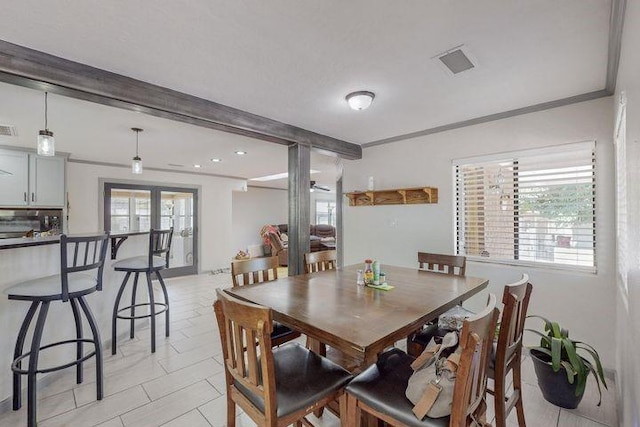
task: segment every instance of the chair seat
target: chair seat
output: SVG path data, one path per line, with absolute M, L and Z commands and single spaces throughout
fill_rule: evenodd
M 412 411 L 413 405 L 405 396 L 408 381 L 413 371 L 410 365 L 415 359 L 398 349 L 393 348 L 380 355 L 378 362 L 368 368 L 354 379 L 347 387 L 347 391 L 363 403 L 379 412 L 390 416 L 408 426 L 425 427 L 448 427 L 450 416 L 436 419 L 427 417 L 419 421 Z
M 5 294 L 7 294 L 9 299 L 46 299 L 53 300 L 62 298 L 61 278 L 60 274 L 57 274 L 19 283 L 5 290 Z M 74 296 L 90 293 L 96 290 L 97 282 L 97 278 L 90 274 L 76 273 L 68 274 L 68 285 L 69 295 Z
M 123 259 L 113 264 L 114 269 L 117 271 L 137 271 L 139 272 L 149 270 L 149 261 L 148 256 L 139 256 L 135 257 Z M 166 267 L 166 259 L 161 257 L 154 256 L 152 259 L 153 266 L 152 266 L 151 270 L 155 270 L 162 269 Z
M 417 343 L 425 347 L 429 344 L 432 338 L 441 338 L 445 336 L 451 330 L 439 328 L 437 324 L 427 324 L 423 329 L 418 332 L 413 336 L 412 341 Z
M 273 324 L 273 331 L 271 334 L 271 339 L 274 340 L 279 339 L 291 334 L 298 334 L 297 332 L 282 324 L 278 322 L 274 321 Z
M 296 343 L 291 343 L 286 345 L 273 349 L 273 355 L 275 371 L 277 410 L 277 417 L 283 417 L 313 404 L 327 395 L 345 386 L 352 378 L 350 373 L 336 364 L 312 352 Z M 264 413 L 264 404 L 263 399 L 244 387 L 237 381 L 234 386 Z

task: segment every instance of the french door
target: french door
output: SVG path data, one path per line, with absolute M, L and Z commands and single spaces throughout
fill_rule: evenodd
M 196 274 L 198 270 L 198 236 L 197 227 L 198 221 L 197 212 L 198 194 L 197 189 L 136 184 L 110 183 L 106 182 L 104 186 L 104 228 L 112 233 L 126 233 L 145 232 L 151 229 L 174 229 L 170 253 L 169 268 L 162 277 L 169 277 L 191 274 Z

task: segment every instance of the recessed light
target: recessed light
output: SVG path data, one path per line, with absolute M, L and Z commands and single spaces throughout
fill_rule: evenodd
M 220 162 L 223 160 L 219 158 L 213 158 L 209 160 L 211 160 L 211 162 Z
M 196 168 L 201 168 L 201 165 L 199 164 L 194 164 L 193 167 Z
M 235 154 L 240 155 L 246 155 L 247 153 L 246 151 L 238 150 L 240 151 L 235 151 Z

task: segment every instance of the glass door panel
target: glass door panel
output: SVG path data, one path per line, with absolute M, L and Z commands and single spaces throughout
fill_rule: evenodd
M 182 267 L 194 265 L 194 239 L 193 235 L 194 225 L 194 193 L 190 192 L 170 191 L 160 190 L 160 216 L 161 228 L 165 229 L 173 227 L 174 231 L 170 256 L 170 263 L 172 267 Z
M 128 232 L 149 231 L 151 222 L 151 190 L 138 190 L 119 188 L 111 188 L 111 195 L 110 218 L 110 231 L 113 233 Z

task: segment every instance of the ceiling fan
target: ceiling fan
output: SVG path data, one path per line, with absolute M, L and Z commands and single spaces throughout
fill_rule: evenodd
M 326 191 L 331 191 L 331 189 L 329 187 L 316 184 L 316 181 L 310 181 L 310 185 L 311 191 L 317 190 Z

